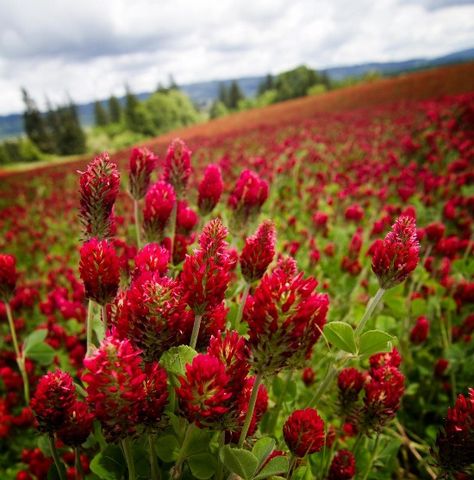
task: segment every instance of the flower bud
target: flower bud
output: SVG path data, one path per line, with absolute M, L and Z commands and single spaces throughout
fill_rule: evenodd
M 177 138 L 172 141 L 168 148 L 165 160 L 164 175 L 164 181 L 172 185 L 176 193 L 177 198 L 182 198 L 182 197 L 186 190 L 188 181 L 191 173 L 191 151 L 181 139 Z
M 356 472 L 356 462 L 353 454 L 348 450 L 340 450 L 335 454 L 331 463 L 327 480 L 351 480 L 355 476 Z
M 207 166 L 204 176 L 199 186 L 198 205 L 200 214 L 205 215 L 210 214 L 219 201 L 224 188 L 220 166 L 211 164 Z
M 163 181 L 159 181 L 150 187 L 145 197 L 145 204 L 143 213 L 144 219 L 144 228 L 148 241 L 154 241 L 163 239 L 165 229 L 171 216 L 172 211 L 176 201 L 176 195 L 173 186 Z
M 311 408 L 294 411 L 288 418 L 283 427 L 283 433 L 285 441 L 290 451 L 297 457 L 302 457 L 319 451 L 323 447 L 325 440 L 324 423 L 316 410 Z
M 9 302 L 13 296 L 15 291 L 18 274 L 16 270 L 16 260 L 14 256 L 7 254 L 0 254 L 0 302 Z
M 156 166 L 158 159 L 151 151 L 146 148 L 133 148 L 130 156 L 129 167 L 129 190 L 132 198 L 138 201 L 146 195 L 149 187 L 151 174 Z

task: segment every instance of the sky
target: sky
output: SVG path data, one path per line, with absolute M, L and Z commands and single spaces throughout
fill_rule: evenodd
M 474 47 L 474 0 L 178 0 L 0 0 L 0 114 L 23 111 L 20 87 L 25 87 L 42 108 L 47 98 L 54 104 L 64 102 L 68 94 L 78 103 L 107 98 L 112 94 L 123 95 L 126 82 L 135 93 L 154 90 L 160 81 L 166 83 L 171 73 L 178 84 L 217 79 L 226 79 L 280 72 L 302 64 L 317 68 L 355 64 L 373 61 L 387 61 L 435 57 L 455 51 Z

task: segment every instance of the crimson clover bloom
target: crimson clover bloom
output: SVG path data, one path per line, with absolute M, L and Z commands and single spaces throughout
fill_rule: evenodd
M 42 376 L 38 383 L 35 393 L 30 404 L 38 423 L 38 428 L 41 432 L 54 433 L 64 426 L 68 419 L 69 413 L 73 407 L 76 400 L 76 393 L 72 378 L 70 374 L 59 369 L 53 372 L 49 372 Z
M 113 224 L 113 219 L 112 215 L 113 207 L 119 192 L 120 180 L 120 176 L 116 164 L 110 161 L 109 154 L 105 152 L 94 159 L 87 167 L 86 172 L 80 172 L 80 219 L 84 229 L 84 234 L 85 238 L 96 237 L 100 239 L 108 238 L 112 236 Z
M 249 325 L 249 342 L 252 354 L 251 362 L 255 371 L 265 375 L 271 375 L 283 368 L 290 366 L 301 366 L 310 354 L 315 343 L 319 338 L 325 323 L 329 302 L 327 295 L 313 292 L 318 284 L 314 278 L 303 279 L 303 273 L 295 274 L 291 264 L 281 262 L 274 271 L 264 276 L 252 295 L 248 297 L 244 310 L 243 318 Z
M 184 142 L 184 141 L 178 138 L 173 140 L 169 146 L 165 159 L 164 174 L 164 181 L 172 185 L 178 198 L 182 198 L 182 197 L 186 190 L 188 181 L 191 173 L 191 151 Z
M 348 413 L 351 407 L 357 400 L 360 392 L 364 385 L 364 375 L 355 368 L 350 367 L 344 369 L 340 372 L 338 377 L 339 399 L 342 411 Z
M 218 424 L 222 421 L 222 417 L 229 412 L 231 407 L 233 394 L 229 387 L 230 378 L 226 371 L 226 366 L 217 358 L 213 355 L 205 354 L 200 354 L 193 358 L 193 363 L 186 365 L 185 375 L 179 378 L 180 386 L 176 390 L 179 401 L 179 405 L 182 412 L 189 422 L 195 422 L 199 425 L 211 425 Z
M 198 207 L 201 215 L 206 215 L 212 212 L 212 211 L 218 203 L 222 194 L 224 186 L 220 167 L 217 165 L 211 164 L 206 167 L 203 178 L 198 188 Z
M 99 348 L 94 350 L 92 354 L 84 359 L 84 365 L 87 369 L 81 379 L 86 383 L 87 401 L 89 407 L 101 424 L 106 440 L 113 443 L 135 433 L 139 420 L 144 401 L 145 394 L 143 385 L 146 380 L 146 375 L 141 367 L 142 361 L 139 350 L 134 348 L 128 339 L 121 340 L 113 335 L 108 335 L 102 342 Z
M 276 234 L 274 224 L 270 221 L 264 221 L 258 228 L 255 234 L 246 238 L 245 243 L 240 258 L 241 269 L 244 279 L 250 284 L 262 278 L 267 268 L 273 260 L 275 253 Z
M 156 243 L 148 243 L 138 252 L 134 259 L 135 265 L 135 269 L 133 273 L 133 277 L 136 278 L 145 272 L 149 272 L 153 274 L 153 276 L 161 277 L 165 275 L 168 269 L 170 255 L 168 250 Z
M 187 308 L 183 289 L 179 281 L 166 277 L 154 277 L 150 274 L 144 273 L 132 283 L 126 294 L 117 325 L 117 333 L 123 338 L 128 338 L 133 345 L 143 351 L 143 357 L 146 361 L 159 360 L 164 351 L 188 341 L 193 323 L 193 314 Z
M 355 476 L 356 472 L 356 463 L 355 458 L 351 451 L 347 450 L 340 450 L 335 454 L 331 463 L 328 475 L 328 480 L 351 480 Z
M 0 254 L 0 301 L 9 302 L 13 295 L 15 291 L 18 275 L 16 268 L 16 260 L 14 256 L 7 254 Z
M 157 427 L 162 416 L 168 399 L 167 376 L 165 369 L 156 362 L 145 364 L 145 373 L 146 377 L 143 384 L 144 394 L 141 408 L 139 412 L 139 422 L 148 427 Z
M 325 440 L 324 423 L 316 410 L 312 408 L 301 409 L 294 411 L 288 418 L 283 427 L 283 433 L 285 441 L 290 451 L 297 457 L 302 457 L 319 451 L 323 447 Z
M 60 440 L 67 445 L 73 447 L 77 447 L 86 441 L 92 430 L 94 415 L 89 410 L 88 406 L 85 402 L 75 401 L 71 408 L 68 410 L 68 414 L 63 426 L 59 429 L 57 433 Z
M 151 174 L 156 166 L 158 161 L 158 157 L 154 155 L 151 151 L 146 148 L 135 148 L 132 149 L 129 162 L 129 191 L 133 199 L 138 201 L 144 197 L 149 187 Z
M 176 202 L 176 195 L 173 186 L 163 181 L 159 181 L 150 187 L 145 197 L 145 204 L 143 213 L 144 219 L 144 227 L 145 233 L 149 241 L 154 241 L 163 239 L 165 229 L 170 219 L 173 208 Z
M 410 333 L 410 341 L 414 344 L 418 345 L 424 343 L 428 336 L 430 328 L 430 324 L 428 320 L 425 316 L 418 317 L 415 325 Z
M 397 220 L 390 231 L 383 240 L 377 240 L 373 246 L 372 269 L 378 278 L 379 284 L 382 289 L 386 289 L 391 288 L 403 282 L 416 267 L 419 259 L 419 243 L 417 238 L 415 221 L 412 217 L 406 216 L 401 216 Z
M 100 305 L 104 305 L 112 301 L 117 294 L 120 281 L 120 268 L 119 259 L 113 246 L 106 240 L 99 240 L 96 238 L 92 238 L 81 247 L 80 254 L 81 258 L 79 268 L 80 275 L 84 284 L 86 297 L 93 300 Z

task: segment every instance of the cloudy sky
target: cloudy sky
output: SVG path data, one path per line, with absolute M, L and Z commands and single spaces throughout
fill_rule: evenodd
M 150 91 L 172 73 L 179 84 L 205 80 L 230 78 L 281 71 L 303 63 L 316 68 L 374 61 L 385 61 L 438 56 L 458 50 L 474 47 L 474 0 L 203 0 L 0 0 L 0 114 L 21 111 L 23 107 L 19 90 L 24 85 L 41 104 L 47 96 L 53 103 L 63 101 L 67 91 L 77 103 L 108 97 L 111 93 L 122 95 L 126 81 L 135 92 Z

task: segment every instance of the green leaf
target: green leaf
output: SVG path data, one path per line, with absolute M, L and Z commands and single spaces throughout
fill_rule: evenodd
M 360 356 L 366 356 L 381 352 L 385 352 L 390 350 L 389 342 L 393 342 L 394 337 L 380 330 L 371 330 L 362 334 L 360 338 L 359 351 Z
M 228 445 L 221 448 L 219 453 L 221 461 L 229 471 L 238 475 L 245 480 L 250 480 L 253 476 L 258 467 L 258 459 L 250 452 L 246 450 L 238 448 L 233 448 Z
M 24 340 L 23 350 L 25 354 L 26 355 L 27 355 L 31 348 L 39 344 L 43 343 L 46 338 L 48 333 L 48 329 L 39 329 L 34 331 L 26 337 L 25 342 Z
M 426 315 L 427 311 L 427 301 L 421 298 L 415 298 L 411 303 L 411 312 L 413 316 L 417 317 L 422 315 Z
M 39 343 L 31 347 L 30 346 L 27 357 L 37 362 L 41 365 L 47 366 L 51 364 L 56 354 L 55 350 L 49 345 L 44 343 Z
M 120 448 L 116 445 L 108 445 L 103 451 L 98 453 L 92 460 L 90 464 L 90 470 L 103 480 L 115 480 L 122 477 L 125 472 L 125 463 Z
M 263 464 L 265 460 L 266 460 L 273 450 L 275 446 L 275 440 L 269 437 L 263 437 L 257 441 L 254 445 L 252 449 L 252 454 L 257 458 L 259 466 Z
M 174 347 L 163 353 L 160 360 L 160 364 L 168 371 L 166 372 L 177 375 L 185 375 L 185 365 L 192 362 L 192 361 L 197 354 L 195 350 L 190 347 L 185 345 L 180 345 L 182 346 Z
M 93 330 L 94 331 L 99 342 L 100 343 L 104 339 L 105 335 L 105 329 L 104 324 L 101 318 L 101 317 L 100 313 L 99 315 L 95 315 L 93 318 L 92 324 Z
M 160 436 L 156 441 L 156 449 L 157 455 L 162 461 L 166 463 L 170 463 L 174 461 L 178 458 L 180 447 L 178 440 L 174 435 L 168 434 L 169 435 Z
M 407 306 L 406 301 L 404 297 L 396 297 L 384 296 L 384 302 L 390 309 L 394 313 L 396 317 L 402 317 L 407 315 Z
M 279 475 L 286 475 L 288 471 L 289 465 L 287 456 L 277 456 L 270 460 L 266 466 L 255 476 L 253 480 L 258 480 Z
M 189 466 L 194 477 L 199 480 L 206 480 L 210 478 L 214 475 L 217 466 L 217 462 L 215 457 L 209 453 L 202 453 L 200 454 L 192 455 L 188 460 Z
M 334 321 L 327 324 L 324 329 L 324 333 L 329 342 L 339 349 L 351 353 L 356 353 L 357 349 L 356 348 L 354 333 L 352 328 L 348 323 L 338 321 Z

